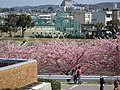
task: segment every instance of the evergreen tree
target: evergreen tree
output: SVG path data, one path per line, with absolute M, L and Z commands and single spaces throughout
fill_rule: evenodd
M 27 29 L 34 26 L 34 22 L 33 24 L 32 19 L 30 15 L 22 14 L 21 14 L 18 19 L 17 23 L 17 27 L 20 27 L 22 30 L 22 37 L 24 37 L 24 33 L 26 30 Z

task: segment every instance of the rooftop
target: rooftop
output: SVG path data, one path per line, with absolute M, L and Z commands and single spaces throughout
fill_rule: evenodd
M 29 59 L 25 59 L 11 58 L 0 58 L 0 70 L 2 70 L 14 67 L 22 65 L 33 62 L 37 61 L 35 60 Z
M 0 59 L 0 67 L 3 67 L 11 65 L 22 62 L 26 62 L 23 60 L 11 60 L 7 59 L 9 60 L 5 59 L 7 60 L 3 59 Z

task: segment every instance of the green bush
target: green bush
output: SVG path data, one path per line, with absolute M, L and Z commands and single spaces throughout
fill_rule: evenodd
M 7 88 L 3 89 L 0 90 L 19 90 L 21 89 L 16 89 L 18 88 L 14 89 Z
M 61 85 L 59 81 L 48 79 L 38 79 L 39 82 L 50 82 L 51 84 L 52 90 L 61 90 Z

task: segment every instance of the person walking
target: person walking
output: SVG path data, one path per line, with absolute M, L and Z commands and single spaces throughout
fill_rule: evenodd
M 114 90 L 119 90 L 119 83 L 120 83 L 118 79 L 114 81 Z
M 77 67 L 75 67 L 72 71 L 72 72 L 74 83 L 77 83 Z
M 82 71 L 81 70 L 81 66 L 78 66 L 77 73 L 78 84 L 81 84 L 81 77 Z
M 105 82 L 103 77 L 101 75 L 100 78 L 100 90 L 104 90 L 104 86 Z

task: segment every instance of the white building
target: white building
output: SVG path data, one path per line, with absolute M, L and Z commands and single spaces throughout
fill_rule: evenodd
M 84 11 L 76 10 L 74 12 L 74 20 L 77 21 L 78 21 L 82 24 L 91 24 L 92 22 L 92 14 L 93 13 Z
M 36 23 L 34 24 L 48 24 L 52 23 L 55 18 L 56 13 L 51 13 L 49 14 L 45 14 L 33 15 L 31 16 L 33 21 Z
M 3 17 L 4 18 L 8 16 L 8 13 L 0 13 L 0 17 Z
M 97 12 L 92 12 L 92 22 L 93 24 L 102 23 L 106 26 L 108 24 L 106 23 L 112 20 L 112 11 L 99 11 Z
M 50 14 L 43 14 L 39 15 L 39 18 L 42 20 L 47 20 L 48 22 L 52 22 L 52 21 L 54 18 L 56 14 L 54 13 Z

